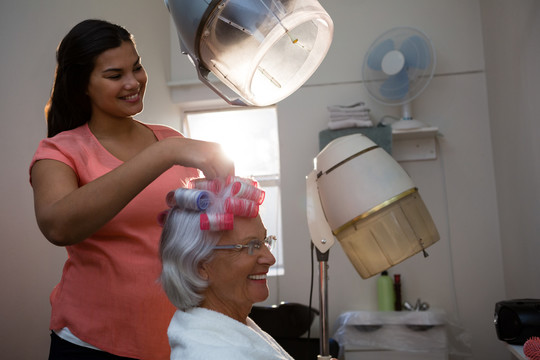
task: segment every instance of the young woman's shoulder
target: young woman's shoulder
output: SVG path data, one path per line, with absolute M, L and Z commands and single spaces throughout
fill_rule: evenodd
M 73 129 L 64 131 L 52 137 L 43 139 L 40 143 L 39 148 L 44 147 L 50 147 L 67 148 L 69 149 L 74 148 L 76 149 L 81 147 L 81 144 L 87 143 L 92 137 L 92 135 L 86 124 Z
M 159 140 L 160 139 L 161 139 L 174 136 L 183 136 L 181 137 L 185 136 L 177 130 L 169 126 L 158 124 L 145 124 L 145 126 L 146 126 L 152 130 Z
M 29 167 L 30 174 L 34 164 L 39 160 L 50 159 L 62 162 L 75 169 L 78 162 L 85 162 L 89 152 L 88 149 L 97 146 L 88 127 L 85 125 L 73 129 L 64 131 L 50 138 L 46 138 L 41 140 L 35 152 Z

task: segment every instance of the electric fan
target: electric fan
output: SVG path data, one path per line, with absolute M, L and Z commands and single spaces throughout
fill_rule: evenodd
M 423 92 L 433 77 L 436 61 L 435 52 L 430 39 L 421 31 L 410 27 L 398 27 L 385 32 L 376 39 L 367 51 L 362 68 L 364 83 L 371 97 L 382 104 L 395 106 L 402 105 L 402 119 L 391 125 L 394 130 L 406 130 L 419 128 L 427 126 L 421 121 L 413 118 L 411 111 L 411 102 Z

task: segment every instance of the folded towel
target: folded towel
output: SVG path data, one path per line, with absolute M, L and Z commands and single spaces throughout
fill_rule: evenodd
M 360 127 L 373 127 L 373 122 L 370 120 L 347 119 L 347 120 L 336 121 L 332 121 L 328 122 L 328 128 L 332 130 L 339 129 L 347 128 Z
M 352 119 L 363 120 L 371 120 L 371 118 L 369 114 L 363 114 L 359 115 L 353 114 L 333 115 L 332 113 L 329 118 L 330 121 L 336 121 Z
M 357 102 L 357 103 L 350 105 L 346 106 L 342 105 L 335 105 L 327 106 L 327 108 L 329 112 L 342 111 L 355 111 L 367 109 L 364 102 Z
M 331 111 L 329 112 L 330 116 L 352 115 L 369 115 L 370 111 L 370 109 L 362 109 L 360 110 L 340 111 Z
M 329 113 L 329 119 L 328 128 L 332 130 L 349 128 L 368 127 L 373 127 L 374 125 L 370 115 L 370 109 L 366 107 L 364 102 L 361 101 L 351 105 L 335 105 L 327 106 Z

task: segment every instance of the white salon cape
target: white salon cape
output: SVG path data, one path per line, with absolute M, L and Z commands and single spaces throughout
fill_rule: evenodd
M 261 329 L 248 317 L 246 325 L 220 313 L 202 308 L 194 308 L 185 312 L 179 310 L 174 314 L 168 329 L 168 335 L 171 348 L 171 360 L 209 360 L 216 359 L 225 360 L 229 359 L 240 360 L 258 360 L 293 359 L 272 337 Z

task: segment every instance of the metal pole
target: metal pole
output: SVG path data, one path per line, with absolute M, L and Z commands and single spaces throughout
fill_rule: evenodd
M 322 360 L 330 360 L 331 358 L 329 347 L 329 336 L 328 332 L 329 328 L 328 323 L 328 261 L 329 251 L 322 253 L 317 248 L 316 252 L 319 263 L 319 292 L 320 314 L 320 355 L 318 355 L 317 359 Z

